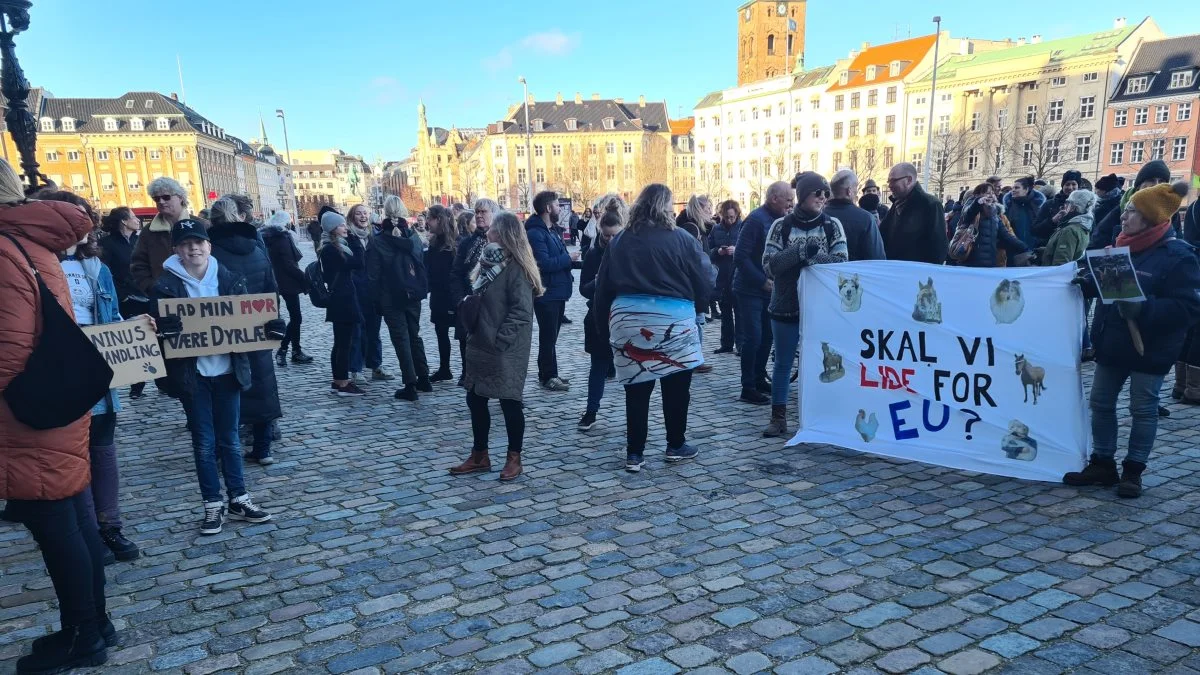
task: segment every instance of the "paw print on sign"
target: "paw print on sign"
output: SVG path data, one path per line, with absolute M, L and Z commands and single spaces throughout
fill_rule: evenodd
M 155 376 L 158 372 L 154 366 L 149 363 L 145 363 L 142 368 L 144 372 Z

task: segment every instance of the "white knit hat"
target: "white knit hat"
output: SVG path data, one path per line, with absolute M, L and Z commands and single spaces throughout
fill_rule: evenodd
M 1070 194 L 1066 200 L 1067 204 L 1071 205 L 1076 212 L 1087 214 L 1093 211 L 1097 202 L 1097 197 L 1093 192 L 1085 189 L 1077 189 Z

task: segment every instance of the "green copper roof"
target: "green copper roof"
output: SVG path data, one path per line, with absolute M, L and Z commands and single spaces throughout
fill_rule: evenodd
M 1047 65 L 1110 52 L 1114 50 L 1134 32 L 1138 25 L 1086 34 L 1033 44 L 1028 44 L 968 55 L 957 55 L 944 60 L 938 68 L 938 80 L 949 80 L 960 76 L 961 71 L 989 68 L 1004 69 L 1005 62 L 1032 59 L 1044 58 Z M 930 71 L 917 82 L 927 82 L 933 77 Z

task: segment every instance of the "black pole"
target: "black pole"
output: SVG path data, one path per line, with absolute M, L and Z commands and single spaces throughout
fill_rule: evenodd
M 14 37 L 29 27 L 30 19 L 28 11 L 32 4 L 31 0 L 0 0 L 0 81 L 0 91 L 8 101 L 4 120 L 21 157 L 21 164 L 28 183 L 30 193 L 49 181 L 40 172 L 36 156 L 37 134 L 36 119 L 28 107 L 27 99 L 30 93 L 30 85 L 23 72 L 16 55 Z

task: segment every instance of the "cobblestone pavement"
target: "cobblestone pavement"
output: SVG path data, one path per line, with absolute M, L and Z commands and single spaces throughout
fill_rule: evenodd
M 319 363 L 280 370 L 285 410 L 277 465 L 246 468 L 250 490 L 276 517 L 266 525 L 231 524 L 219 537 L 198 536 L 199 498 L 187 434 L 177 404 L 152 393 L 122 413 L 119 436 L 126 532 L 144 548 L 144 558 L 109 568 L 108 604 L 124 641 L 100 672 L 359 673 L 869 673 L 1200 673 L 1200 459 L 1197 412 L 1177 405 L 1162 424 L 1143 499 L 1120 501 L 1110 492 L 992 477 L 821 447 L 788 448 L 759 436 L 769 411 L 736 402 L 737 364 L 732 356 L 711 357 L 717 371 L 694 378 L 689 437 L 702 448 L 697 461 L 667 467 L 655 450 L 641 475 L 623 472 L 623 393 L 610 386 L 598 427 L 585 435 L 574 429 L 584 403 L 587 360 L 582 351 L 582 299 L 574 298 L 558 352 L 574 389 L 565 395 L 543 392 L 529 378 L 525 477 L 502 486 L 493 474 L 451 479 L 446 469 L 464 458 L 471 441 L 463 392 L 446 383 L 414 405 L 393 400 L 391 385 L 373 384 L 364 400 L 333 399 L 327 392 L 329 329 L 309 307 L 303 338 Z M 58 619 L 54 596 L 35 546 L 23 528 L 0 523 L 0 672 L 12 672 L 16 658 Z M 503 448 L 503 421 L 494 413 L 493 448 Z M 651 448 L 663 448 L 661 422 L 652 425 Z

